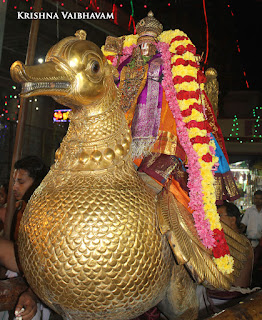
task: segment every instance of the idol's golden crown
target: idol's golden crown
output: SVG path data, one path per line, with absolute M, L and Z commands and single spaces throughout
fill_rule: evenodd
M 157 37 L 162 33 L 163 29 L 163 25 L 156 19 L 155 19 L 152 11 L 150 11 L 147 16 L 147 17 L 144 18 L 137 23 L 136 28 L 137 32 L 140 37 L 143 36 L 151 36 L 156 38 Z

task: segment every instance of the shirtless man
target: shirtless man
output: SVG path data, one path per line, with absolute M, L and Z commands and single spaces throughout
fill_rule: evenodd
M 12 241 L 0 238 L 0 264 L 9 270 L 20 273 L 17 263 L 15 252 L 15 243 L 17 239 L 19 225 L 25 206 L 33 192 L 40 184 L 42 180 L 48 172 L 48 169 L 42 161 L 42 160 L 34 156 L 28 156 L 16 162 L 14 168 L 15 168 L 13 178 L 14 182 L 13 187 L 14 196 L 17 201 L 16 206 L 17 208 L 13 220 L 11 234 Z M 20 316 L 24 320 L 29 320 L 33 319 L 37 311 L 37 298 L 29 287 L 27 290 L 20 295 L 15 311 L 16 316 Z

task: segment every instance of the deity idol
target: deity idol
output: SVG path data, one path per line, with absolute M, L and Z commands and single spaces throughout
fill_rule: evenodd
M 138 167 L 138 171 L 145 173 L 152 178 L 151 183 L 157 182 L 160 187 L 167 187 L 194 218 L 197 231 L 204 245 L 208 248 L 212 248 L 216 258 L 221 258 L 228 254 L 224 247 L 221 251 L 218 244 L 223 233 L 216 209 L 216 204 L 220 204 L 226 199 L 232 201 L 240 197 L 229 167 L 223 136 L 205 89 L 206 78 L 200 67 L 200 58 L 196 53 L 196 49 L 186 34 L 179 30 L 164 31 L 161 23 L 149 12 L 148 16 L 141 20 L 136 26 L 137 34 L 118 38 L 108 37 L 102 50 L 112 64 L 118 68 L 119 74 L 118 85 L 122 95 L 121 103 L 132 133 L 132 151 L 134 162 Z

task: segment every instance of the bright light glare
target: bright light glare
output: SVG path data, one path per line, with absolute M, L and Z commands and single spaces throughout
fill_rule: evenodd
M 76 58 L 72 59 L 69 61 L 70 68 L 71 66 L 72 68 L 76 66 L 78 62 L 78 59 Z

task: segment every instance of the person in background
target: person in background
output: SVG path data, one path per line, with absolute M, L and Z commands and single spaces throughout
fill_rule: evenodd
M 254 194 L 254 205 L 246 210 L 241 221 L 242 226 L 248 238 L 251 242 L 253 248 L 256 248 L 262 236 L 262 190 L 257 190 Z
M 230 291 L 223 291 L 215 289 L 206 289 L 202 286 L 198 286 L 198 295 L 200 307 L 199 312 L 199 316 L 206 316 L 222 310 L 229 306 L 235 304 L 242 298 L 245 291 L 239 288 L 250 288 L 252 279 L 252 275 L 254 256 L 253 250 L 251 245 L 245 236 L 241 235 L 243 238 L 243 243 L 245 243 L 249 246 L 248 251 L 247 259 L 240 273 L 239 277 L 235 279 L 233 286 Z M 220 216 L 220 220 L 227 225 L 234 231 L 241 234 L 240 230 L 241 224 L 241 214 L 237 206 L 231 202 L 225 201 L 222 205 L 217 206 L 217 210 Z
M 18 234 L 19 225 L 26 205 L 34 191 L 40 184 L 47 173 L 48 169 L 41 159 L 35 156 L 28 156 L 17 161 L 14 166 L 14 171 L 13 178 L 14 182 L 13 186 L 13 190 L 16 201 L 16 209 L 13 218 L 10 237 L 12 241 L 6 240 L 0 237 L 0 264 L 9 270 L 7 272 L 7 277 L 11 277 L 15 276 L 14 272 L 19 273 L 20 272 L 16 255 L 16 245 Z M 15 314 L 18 319 L 29 320 L 33 319 L 35 320 L 42 319 L 40 310 L 36 310 L 40 308 L 40 306 L 37 302 L 37 298 L 31 289 L 29 288 L 21 294 L 15 309 Z M 5 320 L 10 318 L 7 311 L 0 313 L 0 316 Z M 46 312 L 47 308 L 43 308 L 47 314 L 46 320 L 49 318 L 50 311 Z
M 221 221 L 228 225 L 232 229 L 237 233 L 241 233 L 240 228 L 241 230 L 241 214 L 238 207 L 233 203 L 231 202 L 224 201 L 223 205 L 218 206 L 218 212 L 220 216 Z M 239 277 L 235 280 L 234 286 L 239 287 L 245 288 L 250 287 L 251 283 L 253 264 L 254 257 L 252 248 L 253 247 L 249 246 L 249 252 L 248 257 L 243 269 L 242 270 Z M 242 235 L 244 240 L 246 240 L 246 236 Z
M 8 189 L 8 185 L 9 184 L 5 183 L 1 185 L 0 186 L 0 207 L 1 207 L 5 206 L 7 202 Z
M 262 284 L 261 276 L 262 270 L 262 212 L 262 190 L 257 190 L 254 194 L 254 205 L 246 210 L 243 217 L 241 222 L 243 230 L 246 232 L 247 237 L 250 241 L 254 250 L 254 263 L 253 278 L 253 282 L 252 286 L 261 286 Z
M 14 170 L 13 179 L 14 182 L 13 187 L 13 191 L 15 198 L 17 202 L 17 209 L 14 215 L 12 223 L 11 232 L 11 239 L 17 242 L 18 230 L 22 216 L 24 210 L 22 208 L 29 200 L 34 191 L 38 187 L 49 170 L 46 166 L 41 159 L 35 156 L 29 156 L 17 161 L 14 166 Z
M 5 183 L 1 185 L 0 186 L 0 236 L 3 235 L 4 229 L 4 225 L 6 210 L 7 201 L 8 191 L 8 185 L 9 184 Z

